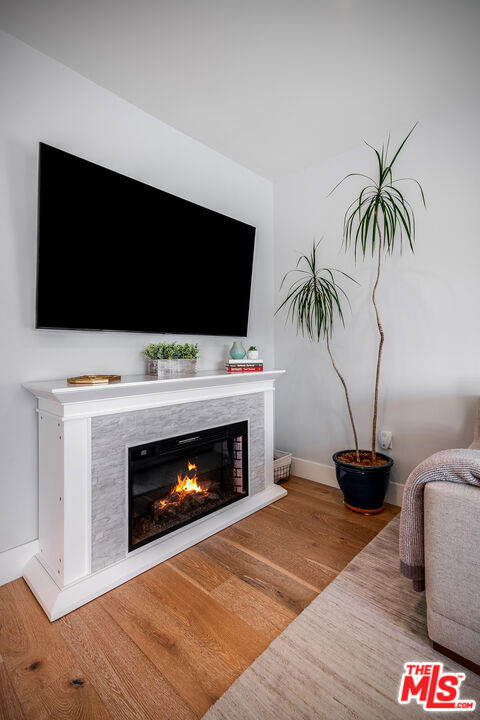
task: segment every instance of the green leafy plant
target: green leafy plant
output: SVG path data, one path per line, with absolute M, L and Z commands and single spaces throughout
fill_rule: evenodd
M 143 354 L 150 359 L 196 359 L 199 354 L 199 349 L 197 344 L 191 344 L 187 343 L 183 344 L 171 343 L 167 343 L 151 344 L 144 349 Z
M 415 218 L 412 206 L 397 186 L 399 182 L 408 181 L 415 183 L 419 189 L 424 206 L 426 207 L 423 189 L 418 181 L 412 178 L 393 179 L 393 167 L 398 157 L 416 126 L 415 124 L 389 160 L 389 139 L 379 150 L 366 143 L 376 155 L 377 174 L 374 178 L 361 173 L 351 173 L 346 176 L 333 188 L 332 193 L 347 179 L 353 177 L 361 177 L 368 181 L 347 209 L 344 217 L 343 234 L 343 242 L 346 251 L 353 249 L 356 258 L 359 251 L 364 259 L 368 253 L 377 254 L 377 271 L 372 293 L 372 299 L 379 335 L 373 408 L 371 446 L 372 460 L 376 461 L 376 429 L 377 425 L 379 384 L 384 336 L 384 332 L 376 300 L 376 294 L 381 275 L 382 255 L 392 255 L 397 244 L 403 249 L 403 238 L 407 239 L 409 248 L 413 253 L 415 238 Z
M 252 346 L 249 347 L 249 351 L 256 351 L 257 349 L 257 347 L 252 345 Z
M 332 193 L 348 178 L 359 177 L 368 181 L 347 209 L 344 217 L 343 232 L 343 244 L 346 251 L 353 250 L 355 257 L 361 253 L 363 260 L 371 250 L 372 257 L 377 253 L 377 270 L 372 292 L 372 299 L 379 335 L 373 408 L 371 464 L 377 463 L 376 446 L 379 384 L 384 334 L 376 299 L 376 294 L 381 275 L 383 255 L 391 255 L 398 245 L 402 251 L 404 237 L 408 242 L 408 247 L 413 251 L 415 239 L 415 216 L 411 205 L 396 184 L 409 180 L 418 186 L 425 207 L 425 199 L 422 187 L 417 180 L 410 178 L 393 179 L 393 167 L 398 157 L 416 126 L 415 124 L 395 152 L 389 158 L 389 142 L 378 150 L 367 143 L 375 154 L 377 173 L 375 178 L 361 173 L 349 173 L 333 188 Z M 349 300 L 335 278 L 340 273 L 352 281 L 354 279 L 338 270 L 320 267 L 317 258 L 318 243 L 314 244 L 309 255 L 301 254 L 295 269 L 289 272 L 299 273 L 299 277 L 290 285 L 285 298 L 277 310 L 287 307 L 287 316 L 296 326 L 297 332 L 317 341 L 325 340 L 328 353 L 334 369 L 343 386 L 355 443 L 356 461 L 360 462 L 358 439 L 347 385 L 335 362 L 330 346 L 335 320 L 339 319 L 344 324 L 342 300 Z M 287 273 L 280 284 L 282 288 L 289 273 Z
M 335 319 L 339 319 L 344 325 L 344 316 L 342 308 L 342 300 L 349 302 L 347 295 L 341 286 L 337 283 L 335 275 L 341 275 L 355 282 L 350 276 L 339 270 L 322 267 L 318 264 L 317 252 L 320 242 L 314 242 L 309 255 L 301 254 L 294 269 L 286 273 L 279 288 L 282 289 L 287 278 L 292 272 L 299 275 L 288 288 L 286 297 L 278 308 L 277 313 L 283 308 L 287 309 L 286 322 L 289 318 L 296 327 L 297 332 L 316 342 L 325 340 L 331 363 L 343 386 L 350 420 L 354 438 L 357 462 L 360 461 L 358 438 L 348 390 L 346 382 L 336 364 L 329 344 L 333 333 Z
M 150 344 L 150 345 L 146 347 L 143 351 L 143 355 L 148 358 L 151 359 L 157 359 L 157 355 L 158 345 Z
M 191 344 L 185 343 L 182 348 L 181 353 L 181 357 L 184 359 L 196 359 L 199 353 L 199 349 L 197 344 Z

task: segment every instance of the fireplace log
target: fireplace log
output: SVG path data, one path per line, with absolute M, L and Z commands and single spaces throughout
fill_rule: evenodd
M 161 510 L 164 500 L 163 498 L 159 498 L 155 500 L 150 504 L 150 509 L 151 513 L 155 514 L 160 510 Z

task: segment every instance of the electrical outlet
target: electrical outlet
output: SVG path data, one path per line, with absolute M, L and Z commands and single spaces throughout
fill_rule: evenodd
M 382 430 L 379 434 L 379 442 L 380 446 L 383 450 L 387 450 L 392 448 L 392 431 Z

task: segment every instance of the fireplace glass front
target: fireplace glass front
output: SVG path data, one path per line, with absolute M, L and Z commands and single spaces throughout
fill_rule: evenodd
M 129 551 L 133 550 L 202 517 L 243 498 L 248 495 L 248 421 L 236 423 L 136 446 L 129 448 Z

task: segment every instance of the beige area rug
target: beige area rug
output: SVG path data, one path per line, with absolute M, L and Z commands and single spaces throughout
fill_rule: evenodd
M 480 717 L 480 677 L 454 663 L 433 650 L 427 637 L 424 593 L 414 593 L 410 582 L 399 574 L 398 541 L 399 518 L 395 518 L 289 626 L 237 680 L 204 716 L 205 720 L 253 720 L 340 719 L 377 720 L 424 718 Z M 467 674 L 461 688 L 461 699 L 476 699 L 477 709 L 473 712 L 427 712 L 413 700 L 407 705 L 398 705 L 397 698 L 404 662 L 442 661 L 446 669 Z

